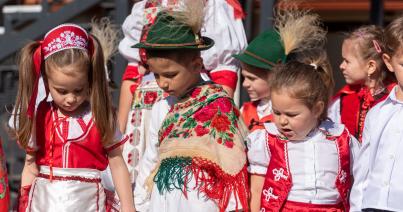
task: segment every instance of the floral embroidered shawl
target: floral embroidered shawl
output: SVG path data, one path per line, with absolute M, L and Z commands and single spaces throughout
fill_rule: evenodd
M 152 178 L 161 194 L 165 191 L 170 191 L 174 189 L 182 189 L 186 197 L 187 183 L 193 176 L 196 181 L 196 187 L 191 189 L 197 189 L 208 197 L 218 202 L 220 211 L 224 211 L 228 204 L 231 194 L 238 198 L 244 210 L 248 212 L 248 198 L 249 194 L 248 183 L 246 149 L 243 141 L 247 131 L 242 121 L 239 120 L 239 112 L 232 101 L 219 85 L 213 84 L 204 84 L 195 87 L 189 94 L 188 98 L 174 105 L 167 115 L 159 132 L 159 163 L 154 172 L 149 179 L 149 184 Z

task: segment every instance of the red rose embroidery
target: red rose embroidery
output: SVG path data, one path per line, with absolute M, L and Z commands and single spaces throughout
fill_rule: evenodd
M 193 98 L 197 97 L 200 93 L 201 92 L 201 88 L 199 87 L 197 88 L 195 88 L 192 93 L 191 96 Z
M 230 112 L 232 109 L 233 108 L 231 102 L 226 98 L 218 98 L 218 99 L 214 101 L 211 105 L 211 107 L 215 108 L 219 108 L 221 112 L 226 113 Z
M 198 121 L 203 123 L 208 121 L 212 119 L 217 112 L 217 109 L 213 108 L 209 105 L 205 107 L 204 107 L 194 114 L 194 119 Z
M 144 103 L 147 104 L 154 104 L 156 100 L 158 95 L 157 96 L 157 92 L 146 92 L 145 96 L 144 97 Z
M 195 129 L 196 135 L 198 136 L 202 136 L 208 133 L 209 133 L 209 129 L 205 128 L 200 125 L 197 125 Z
M 221 114 L 220 115 L 216 115 L 213 119 L 211 123 L 211 126 L 215 128 L 218 132 L 224 132 L 228 130 L 231 123 L 230 122 L 228 119 L 228 117 Z
M 226 147 L 231 148 L 235 145 L 234 144 L 232 141 L 226 141 L 225 144 Z
M 160 142 L 167 136 L 169 135 L 172 130 L 174 126 L 174 124 L 170 124 L 166 129 L 163 134 L 160 140 Z
M 207 98 L 206 96 L 202 96 L 201 99 L 200 97 L 198 101 L 201 102 L 205 101 Z
M 222 139 L 220 138 L 218 138 L 217 141 L 217 143 L 221 144 L 222 143 Z

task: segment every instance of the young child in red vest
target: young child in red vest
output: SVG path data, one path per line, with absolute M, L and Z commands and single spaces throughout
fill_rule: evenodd
M 402 196 L 403 198 L 403 152 L 402 143 L 403 130 L 402 126 L 403 110 L 403 69 L 402 65 L 403 57 L 403 15 L 389 24 L 385 30 L 385 51 L 382 56 L 389 71 L 394 73 L 397 79 L 397 85 L 393 87 L 386 99 L 375 106 L 369 111 L 365 121 L 365 125 L 363 133 L 362 147 L 353 168 L 354 182 L 350 195 L 351 211 L 377 212 L 378 211 L 403 211 Z
M 368 110 L 386 98 L 395 84 L 394 75 L 387 71 L 386 67 L 382 59 L 382 54 L 385 48 L 383 41 L 383 30 L 379 27 L 372 25 L 370 26 L 363 26 L 357 29 L 347 36 L 342 45 L 342 53 L 343 61 L 340 65 L 340 68 L 346 81 L 347 85 L 340 90 L 335 96 L 329 108 L 329 117 L 335 122 L 342 123 L 346 126 L 350 133 L 356 137 L 360 142 L 362 139 L 362 134 L 364 126 L 364 121 Z
M 121 204 L 121 211 L 135 211 L 128 171 L 123 159 L 121 145 L 128 139 L 119 132 L 110 99 L 110 92 L 106 76 L 102 42 L 106 38 L 94 36 L 78 25 L 72 24 L 62 24 L 52 29 L 44 36 L 43 40 L 30 42 L 21 51 L 19 65 L 19 88 L 15 105 L 13 127 L 19 143 L 27 153 L 21 179 L 21 194 L 19 211 L 56 211 L 62 209 L 68 211 L 104 211 L 108 210 L 104 189 L 101 183 L 101 173 L 109 163 Z M 37 107 L 36 102 L 38 95 L 38 82 L 42 75 L 46 91 L 46 95 L 50 94 L 52 101 L 42 100 Z
M 327 105 L 332 84 L 330 79 L 333 75 L 324 67 L 320 61 L 312 61 L 307 64 L 295 61 L 290 61 L 283 65 L 275 66 L 273 79 L 271 83 L 271 92 L 273 123 L 265 123 L 265 130 L 257 130 L 250 134 L 247 141 L 249 149 L 248 151 L 249 169 L 265 176 L 262 183 L 261 192 L 260 211 L 349 211 L 348 195 L 352 182 L 350 168 L 353 162 L 355 153 L 358 149 L 358 143 L 355 139 L 342 124 L 337 124 L 327 119 Z
M 251 102 L 245 102 L 241 108 L 241 112 L 243 119 L 249 130 L 251 132 L 257 129 L 263 129 L 263 124 L 266 122 L 270 122 L 272 117 L 271 114 L 270 87 L 269 89 L 270 83 L 271 69 L 275 63 L 271 62 L 278 59 L 276 52 L 283 52 L 283 49 L 281 45 L 276 45 L 268 46 L 273 43 L 272 40 L 280 40 L 278 33 L 274 30 L 269 30 L 264 32 L 254 39 L 248 46 L 246 50 L 243 53 L 233 56 L 241 62 L 242 70 L 242 76 L 244 77 L 243 86 L 248 92 Z

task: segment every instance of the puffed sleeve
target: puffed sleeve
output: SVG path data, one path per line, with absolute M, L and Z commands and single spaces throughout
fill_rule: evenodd
M 328 110 L 328 116 L 333 122 L 337 123 L 341 123 L 340 106 L 341 102 L 340 101 L 340 97 L 338 97 L 329 105 Z
M 139 54 L 137 48 L 132 48 L 130 47 L 139 42 L 144 23 L 143 20 L 144 13 L 144 9 L 146 1 L 144 0 L 133 5 L 131 13 L 125 20 L 122 26 L 122 30 L 125 37 L 120 41 L 119 46 L 119 53 L 129 61 L 129 65 L 137 65 L 140 60 Z
M 128 64 L 124 73 L 122 77 L 122 81 L 125 80 L 134 80 L 136 81 L 140 79 L 140 75 L 138 70 L 139 62 L 140 62 L 139 49 L 130 47 L 139 42 L 144 24 L 144 8 L 147 1 L 143 0 L 133 5 L 131 13 L 125 20 L 122 26 L 122 30 L 125 37 L 120 41 L 118 48 L 121 55 L 127 59 Z M 130 88 L 133 94 L 137 86 L 137 83 Z
M 117 127 L 116 126 L 114 137 L 112 142 L 106 146 L 104 146 L 105 150 L 108 152 L 122 145 L 128 140 L 128 136 L 127 135 L 123 135 Z
M 246 46 L 247 42 L 242 21 L 240 18 L 236 19 L 234 15 L 234 8 L 224 0 L 216 0 L 214 1 L 208 1 L 204 23 L 201 32 L 202 35 L 213 39 L 215 43 L 213 47 L 205 51 L 202 51 L 202 55 L 204 62 L 205 68 L 210 71 L 210 75 L 213 81 L 220 84 L 235 88 L 238 67 L 238 63 L 236 59 L 232 57 L 233 54 L 237 54 L 243 50 Z
M 262 129 L 260 130 L 256 130 L 249 134 L 247 138 L 247 144 L 248 152 L 247 152 L 249 164 L 248 168 L 248 172 L 251 174 L 264 175 L 266 174 L 268 165 L 270 160 L 270 153 L 267 144 L 267 135 L 266 130 Z

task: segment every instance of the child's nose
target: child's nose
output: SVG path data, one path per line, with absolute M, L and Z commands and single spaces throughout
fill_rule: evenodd
M 76 96 L 72 95 L 69 95 L 66 100 L 67 100 L 67 102 L 71 104 L 71 103 L 75 103 L 77 99 Z
M 345 61 L 342 61 L 342 63 L 340 63 L 339 68 L 342 70 L 346 69 L 345 68 Z

